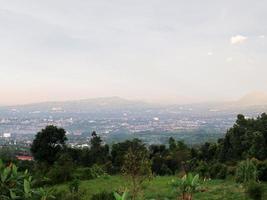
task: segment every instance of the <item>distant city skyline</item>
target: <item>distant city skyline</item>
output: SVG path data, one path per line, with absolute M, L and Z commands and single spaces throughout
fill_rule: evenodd
M 159 0 L 100 0 L 96 1 L 90 0 L 48 0 L 44 1 L 38 0 L 0 0 L 0 105 L 10 105 L 49 101 L 60 101 L 115 96 L 130 99 L 161 103 L 188 103 L 237 100 L 248 93 L 256 91 L 267 92 L 267 56 L 267 37 L 266 14 L 267 2 L 263 0 L 254 1 L 250 0 L 221 1 L 205 0 L 201 1 L 185 0 L 171 0 L 167 1 Z

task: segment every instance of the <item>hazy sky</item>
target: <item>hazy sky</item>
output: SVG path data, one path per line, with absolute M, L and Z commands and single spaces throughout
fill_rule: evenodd
M 229 100 L 234 99 L 254 90 L 267 91 L 267 0 L 141 0 L 0 0 L 0 104 L 13 104 L 40 101 L 88 98 L 103 96 L 119 96 L 127 98 L 142 99 L 153 101 L 175 101 L 180 102 Z

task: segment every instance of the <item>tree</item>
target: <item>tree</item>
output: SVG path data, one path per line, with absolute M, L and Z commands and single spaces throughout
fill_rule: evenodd
M 219 153 L 219 157 L 221 161 L 233 161 L 246 159 L 252 157 L 256 157 L 257 159 L 264 160 L 267 158 L 267 116 L 264 112 L 263 114 L 255 119 L 251 118 L 246 119 L 243 115 L 238 115 L 236 122 L 233 127 L 228 130 L 224 139 L 220 141 L 218 147 Z
M 266 146 L 265 139 L 262 133 L 258 131 L 257 132 L 253 132 L 253 136 L 250 141 L 251 141 L 250 150 L 249 148 L 248 154 L 252 157 L 254 157 L 260 160 L 264 160 L 265 157 L 266 159 Z
M 113 169 L 114 172 L 118 172 L 122 170 L 121 169 L 124 163 L 124 159 L 130 147 L 134 148 L 132 149 L 137 149 L 141 151 L 146 151 L 146 147 L 144 145 L 141 140 L 137 139 L 132 139 L 134 140 L 127 140 L 123 142 L 117 143 L 112 145 L 111 156 L 112 161 Z
M 92 139 L 91 137 L 90 144 L 91 146 L 89 154 L 91 162 L 90 164 L 92 165 L 95 164 L 105 164 L 108 162 L 109 158 L 109 147 L 106 143 L 106 145 L 103 145 L 103 142 L 100 136 L 97 135 L 95 131 L 92 134 Z
M 31 147 L 31 151 L 33 156 L 35 160 L 41 162 L 45 162 L 50 165 L 51 165 L 56 161 L 59 156 L 59 153 L 64 149 L 67 138 L 65 134 L 65 130 L 61 128 L 57 128 L 56 126 L 50 125 L 43 129 L 39 132 L 37 134 L 35 138 Z
M 124 174 L 130 179 L 131 184 L 131 188 L 132 200 L 136 200 L 137 199 L 139 195 L 141 190 L 141 186 L 143 182 L 151 177 L 151 164 L 149 159 L 147 150 L 139 149 L 140 148 L 135 148 L 131 146 L 128 151 L 124 158 L 124 162 L 123 167 L 122 169 Z

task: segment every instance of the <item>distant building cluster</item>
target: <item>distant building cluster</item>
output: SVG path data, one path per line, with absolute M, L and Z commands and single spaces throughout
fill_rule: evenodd
M 0 138 L 11 138 L 12 134 L 10 133 L 0 133 Z

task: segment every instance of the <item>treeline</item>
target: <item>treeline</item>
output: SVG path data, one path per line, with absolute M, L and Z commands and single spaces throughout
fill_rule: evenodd
M 235 124 L 227 132 L 225 138 L 220 139 L 215 143 L 206 143 L 196 147 L 189 147 L 182 141 L 177 141 L 172 138 L 169 139 L 168 145 L 153 145 L 147 146 L 139 139 L 128 140 L 110 145 L 104 144 L 100 136 L 95 132 L 92 133 L 89 147 L 80 149 L 68 147 L 66 144 L 67 139 L 64 129 L 53 126 L 48 126 L 37 134 L 33 142 L 31 149 L 32 154 L 36 162 L 33 166 L 29 166 L 34 171 L 38 171 L 38 175 L 49 177 L 55 183 L 61 182 L 72 179 L 74 177 L 81 179 L 86 179 L 95 174 L 104 172 L 110 174 L 116 174 L 121 173 L 127 152 L 132 149 L 133 153 L 143 152 L 149 159 L 152 172 L 155 175 L 170 175 L 182 172 L 195 172 L 206 178 L 224 178 L 228 175 L 234 175 L 237 164 L 240 161 L 253 158 L 256 162 L 258 167 L 260 180 L 267 180 L 267 116 L 265 113 L 255 119 L 251 118 L 247 119 L 242 115 L 238 115 Z M 92 169 L 96 172 L 91 173 Z
M 33 179 L 26 174 L 23 179 L 13 179 L 17 173 L 17 169 L 13 164 L 13 158 L 12 153 L 5 149 L 0 150 L 0 159 L 3 159 L 6 164 L 0 164 L 0 170 L 1 174 L 12 178 L 2 180 L 0 190 L 5 191 L 5 196 L 9 195 L 12 199 L 14 182 L 20 182 L 23 187 L 19 188 L 19 192 L 28 198 L 35 194 L 39 197 L 44 195 L 45 191 L 36 188 L 47 186 L 70 181 L 70 189 L 69 193 L 52 193 L 58 199 L 69 199 L 65 196 L 70 196 L 70 199 L 79 199 L 80 193 L 76 191 L 78 187 L 78 181 L 92 179 L 102 176 L 106 176 L 116 174 L 121 174 L 126 175 L 132 184 L 130 192 L 134 200 L 140 193 L 142 183 L 155 175 L 163 175 L 186 174 L 193 179 L 191 173 L 197 174 L 204 179 L 211 178 L 220 179 L 224 179 L 228 176 L 234 176 L 237 182 L 249 184 L 253 180 L 253 185 L 257 180 L 267 181 L 267 116 L 264 112 L 262 115 L 254 119 L 253 118 L 247 119 L 242 115 L 238 115 L 235 124 L 227 132 L 224 138 L 220 139 L 214 143 L 207 143 L 197 146 L 188 146 L 182 141 L 177 141 L 170 137 L 167 145 L 146 145 L 139 139 L 128 140 L 110 145 L 104 143 L 99 135 L 95 132 L 91 133 L 91 137 L 88 148 L 73 148 L 67 145 L 67 139 L 65 130 L 51 125 L 37 133 L 30 150 L 34 158 L 34 161 L 15 161 L 20 171 L 30 170 Z M 25 191 L 25 185 L 32 186 Z M 6 189 L 11 185 L 11 189 Z M 113 194 L 109 194 L 113 198 Z
M 214 143 L 205 143 L 201 145 L 193 147 L 188 146 L 182 141 L 177 141 L 172 138 L 169 139 L 168 145 L 153 145 L 147 146 L 139 139 L 128 140 L 110 145 L 104 143 L 99 135 L 95 132 L 92 133 L 89 147 L 80 149 L 76 148 L 72 148 L 66 145 L 67 138 L 64 129 L 53 126 L 48 126 L 37 134 L 31 147 L 32 154 L 36 162 L 20 162 L 19 164 L 22 169 L 30 168 L 33 171 L 37 171 L 37 174 L 41 176 L 52 177 L 56 183 L 71 179 L 75 175 L 82 179 L 83 173 L 89 176 L 86 170 L 92 167 L 97 168 L 98 171 L 104 171 L 109 174 L 116 174 L 121 173 L 125 157 L 130 148 L 135 152 L 142 151 L 147 155 L 151 163 L 151 169 L 153 174 L 158 175 L 170 175 L 182 171 L 186 172 L 190 171 L 194 171 L 205 177 L 218 178 L 225 178 L 228 174 L 232 176 L 235 172 L 235 167 L 239 161 L 253 158 L 257 160 L 257 164 L 260 171 L 259 176 L 261 180 L 267 180 L 267 141 L 267 116 L 264 112 L 262 115 L 256 118 L 250 118 L 246 119 L 243 115 L 238 115 L 235 124 L 227 132 L 224 138 L 220 139 Z M 58 171 L 62 171 L 62 178 L 60 175 Z M 78 169 L 75 173 L 73 173 L 73 169 Z M 9 155 L 6 149 L 4 154 Z

